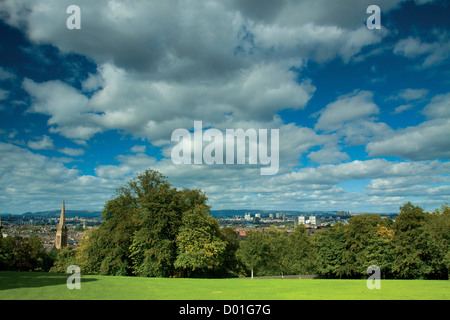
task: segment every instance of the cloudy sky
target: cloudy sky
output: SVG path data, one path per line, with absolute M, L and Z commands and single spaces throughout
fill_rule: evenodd
M 406 200 L 432 211 L 450 199 L 450 5 L 445 1 L 372 0 L 368 1 L 290 0 L 204 0 L 180 1 L 2 0 L 0 9 L 0 214 L 59 209 L 64 198 L 68 209 L 102 210 L 105 201 L 113 197 L 116 189 L 138 173 L 149 168 L 161 171 L 175 187 L 200 188 L 206 192 L 213 209 L 350 210 L 354 212 L 396 212 Z M 194 121 L 202 121 L 204 128 L 215 128 L 225 133 L 226 129 L 279 129 L 279 172 L 275 175 L 260 175 L 261 165 L 176 165 L 171 161 L 172 133 L 177 127 L 193 131 Z M 74 3 L 81 8 L 81 29 L 68 29 L 66 8 Z M 381 29 L 368 29 L 366 8 L 374 3 L 381 8 Z

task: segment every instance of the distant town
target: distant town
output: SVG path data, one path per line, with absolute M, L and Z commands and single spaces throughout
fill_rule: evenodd
M 346 224 L 348 223 L 348 219 L 355 215 L 348 211 L 318 212 L 316 211 L 312 212 L 282 211 L 284 212 L 249 210 L 212 210 L 212 214 L 219 222 L 220 228 L 230 227 L 235 229 L 240 239 L 245 239 L 248 232 L 254 230 L 263 231 L 267 231 L 271 228 L 288 232 L 292 232 L 298 224 L 303 224 L 310 235 L 319 230 L 329 228 L 339 222 Z M 35 213 L 29 212 L 19 215 L 7 214 L 1 214 L 2 233 L 3 237 L 10 236 L 19 236 L 27 238 L 34 235 L 41 238 L 44 248 L 50 250 L 54 247 L 56 231 L 59 221 L 59 210 L 54 211 L 38 212 Z M 100 225 L 102 220 L 100 211 L 83 211 L 67 210 L 66 223 L 68 230 L 67 246 L 77 247 L 83 236 L 87 231 Z M 382 213 L 378 214 L 383 218 L 394 220 L 397 215 L 396 213 Z
M 330 212 L 322 213 L 318 212 L 310 213 L 262 213 L 258 212 L 252 213 L 248 212 L 243 214 L 225 217 L 221 216 L 216 217 L 219 221 L 220 227 L 231 227 L 235 229 L 240 238 L 245 238 L 248 231 L 256 230 L 265 231 L 274 228 L 280 231 L 292 232 L 298 224 L 304 225 L 310 235 L 314 234 L 318 230 L 329 228 L 339 222 L 347 224 L 349 219 L 356 214 L 353 214 L 349 211 L 338 211 L 336 212 Z M 394 220 L 398 214 L 394 213 L 383 213 L 379 215 L 383 218 Z

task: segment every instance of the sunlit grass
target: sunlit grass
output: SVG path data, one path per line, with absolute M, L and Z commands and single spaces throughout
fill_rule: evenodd
M 33 273 L 29 272 L 0 272 L 0 299 L 85 299 L 108 300 L 112 299 L 123 300 L 133 299 L 192 300 L 213 300 L 217 299 L 232 300 L 296 300 L 337 299 L 342 300 L 377 299 L 404 300 L 421 299 L 446 300 L 450 299 L 450 282 L 434 280 L 381 280 L 381 289 L 367 289 L 366 280 L 291 279 L 176 279 L 154 278 L 120 277 L 89 275 L 81 275 L 81 289 L 69 290 L 66 285 L 68 274 Z

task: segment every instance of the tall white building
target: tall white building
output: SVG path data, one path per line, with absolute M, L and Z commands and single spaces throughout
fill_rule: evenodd
M 305 216 L 298 216 L 298 224 L 305 224 Z
M 310 216 L 309 220 L 311 225 L 316 225 L 316 217 L 314 216 Z

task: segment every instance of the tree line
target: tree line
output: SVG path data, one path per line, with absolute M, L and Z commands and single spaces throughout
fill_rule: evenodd
M 350 218 L 348 224 L 338 223 L 327 229 L 318 231 L 311 237 L 303 225 L 299 225 L 291 232 L 279 231 L 272 227 L 263 231 L 250 231 L 246 240 L 239 240 L 233 228 L 220 228 L 217 220 L 211 216 L 206 196 L 201 190 L 179 189 L 173 187 L 160 172 L 147 170 L 118 189 L 113 199 L 106 202 L 102 215 L 103 221 L 99 227 L 89 231 L 77 249 L 66 248 L 48 253 L 39 248 L 39 238 L 24 239 L 8 237 L 0 241 L 0 270 L 38 270 L 64 273 L 68 265 L 79 265 L 83 273 L 92 274 L 158 277 L 199 277 L 216 278 L 250 276 L 316 275 L 328 278 L 367 278 L 366 270 L 371 264 L 380 267 L 382 278 L 421 279 L 448 279 L 450 267 L 450 207 L 446 204 L 432 213 L 426 213 L 423 209 L 408 202 L 402 206 L 395 222 L 373 214 L 358 215 Z

